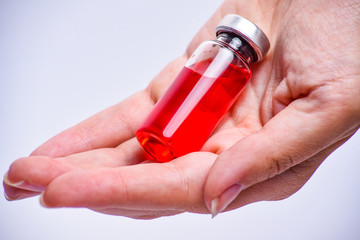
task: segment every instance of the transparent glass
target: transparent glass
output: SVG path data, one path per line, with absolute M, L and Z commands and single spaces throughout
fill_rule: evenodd
M 194 151 L 199 151 L 209 137 L 224 115 L 228 111 L 250 79 L 251 75 L 251 71 L 248 66 L 246 58 L 240 55 L 225 43 L 218 41 L 206 41 L 201 44 L 189 59 L 183 68 L 167 90 L 157 103 L 152 111 L 138 130 L 136 134 L 138 140 L 142 147 L 156 160 L 160 162 L 167 162 L 173 159 Z

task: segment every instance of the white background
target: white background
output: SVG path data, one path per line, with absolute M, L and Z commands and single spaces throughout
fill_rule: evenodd
M 220 4 L 221 0 L 191 0 L 171 1 L 167 0 L 71 1 L 35 1 L 0 0 L 0 173 L 4 175 L 13 160 L 26 155 L 50 137 L 141 89 L 172 59 L 182 54 L 192 37 Z M 143 221 L 104 215 L 84 209 L 43 209 L 38 203 L 38 198 L 9 202 L 0 197 L 0 240 L 45 239 L 158 239 L 333 239 L 360 239 L 360 173 L 360 136 L 358 132 L 354 137 L 329 157 L 310 180 L 298 193 L 283 201 L 256 203 L 228 213 L 221 214 L 214 219 L 207 215 L 185 214 L 148 221 Z

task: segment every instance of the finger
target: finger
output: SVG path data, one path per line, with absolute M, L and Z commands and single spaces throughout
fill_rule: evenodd
M 220 155 L 209 174 L 205 189 L 205 200 L 208 206 L 215 214 L 225 207 L 217 204 L 219 198 L 227 200 L 221 200 L 225 205 L 230 203 L 241 191 L 257 183 L 273 177 L 279 174 L 309 158 L 338 141 L 348 136 L 344 136 L 344 132 L 350 132 L 353 126 L 351 122 L 352 117 L 351 114 L 344 112 L 336 112 L 340 109 L 329 107 L 308 98 L 302 98 L 293 102 L 273 118 L 257 133 L 249 136 L 241 140 L 227 151 Z
M 34 151 L 30 156 L 43 155 L 53 157 L 61 157 L 76 153 L 107 147 L 114 147 L 127 140 L 135 136 L 136 129 L 144 118 L 153 107 L 153 103 L 149 95 L 146 91 L 141 91 L 122 102 L 114 106 L 110 107 L 82 122 L 62 132 L 49 140 Z
M 146 89 L 134 95 L 122 102 L 103 111 L 65 131 L 59 134 L 46 142 L 34 151 L 31 156 L 42 155 L 54 157 L 61 157 L 76 153 L 87 151 L 100 148 L 110 147 L 114 147 L 135 136 L 135 132 L 145 118 L 163 93 L 168 85 L 173 80 L 180 69 L 183 65 L 186 58 L 182 57 L 174 60 L 169 64 L 157 75 Z
M 61 159 L 64 161 L 80 168 L 88 169 L 88 168 L 111 167 L 116 167 L 137 164 L 144 161 L 149 158 L 145 152 L 134 137 L 115 148 L 105 148 L 97 149 L 80 153 L 70 155 Z
M 226 211 L 241 207 L 246 205 L 252 203 L 260 201 L 272 201 L 281 200 L 287 198 L 298 191 L 308 180 L 312 176 L 316 170 L 320 165 L 333 151 L 344 143 L 349 138 L 342 140 L 305 161 L 287 170 L 281 174 L 274 177 L 266 180 L 262 182 L 257 183 L 242 191 L 237 197 L 225 210 Z
M 49 207 L 73 207 L 102 208 L 119 208 L 131 210 L 172 210 L 177 211 L 208 212 L 203 201 L 203 189 L 206 176 L 211 166 L 217 155 L 209 153 L 197 152 L 185 156 L 165 164 L 152 163 L 129 166 L 117 168 L 108 168 L 89 170 L 72 171 L 57 178 L 49 184 L 42 196 L 43 204 Z
M 10 186 L 11 188 L 5 189 L 7 195 L 9 196 L 19 194 L 17 195 L 22 195 L 23 190 L 35 192 L 40 192 L 44 190 L 51 180 L 60 175 L 66 172 L 76 169 L 76 166 L 60 160 L 41 156 L 35 157 L 28 157 L 19 159 L 14 162 L 10 167 L 8 172 L 4 178 L 4 186 Z M 19 193 L 15 193 L 16 189 L 19 189 Z
M 136 164 L 145 160 L 146 156 L 144 152 L 135 139 L 132 139 L 115 148 L 99 149 L 71 155 L 63 158 L 52 158 L 40 156 L 33 156 L 16 160 L 10 167 L 8 172 L 4 178 L 4 185 L 12 186 L 11 191 L 5 193 L 11 198 L 12 195 L 24 195 L 22 190 L 26 190 L 38 192 L 43 191 L 48 184 L 55 178 L 67 172 L 79 169 L 86 169 L 106 167 L 115 167 Z M 16 188 L 19 192 L 15 193 Z
M 16 188 L 5 183 L 5 180 L 3 183 L 4 190 L 4 194 L 5 198 L 9 201 L 18 200 L 26 198 L 35 196 L 40 194 L 40 192 L 34 191 L 30 191 Z

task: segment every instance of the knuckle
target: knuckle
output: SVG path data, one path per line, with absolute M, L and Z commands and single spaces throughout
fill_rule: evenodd
M 174 192 L 178 196 L 174 196 L 176 199 L 179 195 L 183 199 L 182 203 L 186 205 L 190 200 L 191 195 L 190 192 L 190 184 L 189 180 L 186 175 L 177 165 L 173 164 L 174 165 L 171 165 L 175 173 L 175 177 L 176 175 L 178 180 L 177 182 L 181 184 L 178 185 L 179 190 Z
M 117 200 L 118 196 L 117 196 L 119 193 L 120 191 L 121 198 L 123 202 L 127 202 L 131 200 L 130 192 L 129 188 L 128 183 L 122 174 L 122 171 L 117 171 L 113 170 L 115 171 L 111 171 L 111 180 L 109 184 L 110 186 L 111 184 L 110 190 L 114 192 L 114 196 Z
M 204 201 L 203 188 L 198 186 L 203 186 L 197 179 L 193 179 L 190 175 L 187 171 L 175 164 L 169 164 L 174 172 L 173 176 L 175 177 L 174 180 L 176 184 L 176 190 L 173 191 L 172 196 L 172 200 L 174 207 L 177 211 L 184 211 L 198 213 L 208 213 L 208 211 Z
M 282 157 L 271 157 L 267 162 L 269 163 L 267 168 L 269 173 L 268 178 L 271 178 L 282 173 L 290 168 L 296 164 L 296 163 L 293 156 L 291 155 L 286 155 Z

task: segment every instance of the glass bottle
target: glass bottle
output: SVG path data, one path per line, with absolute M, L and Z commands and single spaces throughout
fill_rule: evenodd
M 167 162 L 175 158 L 194 151 L 199 151 L 219 122 L 235 101 L 251 78 L 251 71 L 248 65 L 253 62 L 261 61 L 270 47 L 269 41 L 263 31 L 250 21 L 238 15 L 231 14 L 225 16 L 216 28 L 217 39 L 203 42 L 197 48 L 165 93 L 160 99 L 138 130 L 136 136 L 142 147 L 156 160 L 160 162 Z

